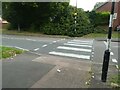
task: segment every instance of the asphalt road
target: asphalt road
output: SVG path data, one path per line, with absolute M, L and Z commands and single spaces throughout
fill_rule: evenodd
M 65 39 L 67 38 L 57 38 L 41 37 L 24 36 L 7 35 L 3 35 L 2 38 L 2 45 L 15 47 L 18 48 L 30 51 L 31 52 L 38 54 L 48 54 L 53 55 L 62 56 L 70 58 L 76 58 L 86 60 L 93 60 L 95 58 L 96 61 L 94 62 L 102 63 L 103 55 L 106 48 L 107 43 L 104 41 L 97 41 L 93 39 L 89 39 L 75 38 Z M 118 59 L 118 49 L 119 47 L 118 42 L 112 42 L 111 45 L 111 61 L 109 62 L 117 63 Z
M 38 57 L 40 56 L 38 55 L 45 55 L 56 56 L 64 58 L 64 60 L 68 59 L 72 59 L 74 61 L 78 60 L 79 61 L 90 61 L 93 63 L 97 64 L 102 65 L 103 59 L 103 55 L 107 45 L 105 41 L 97 41 L 93 39 L 75 38 L 68 38 L 70 39 L 64 38 L 59 38 L 41 37 L 23 36 L 7 35 L 3 35 L 2 38 L 2 45 L 7 46 L 13 47 L 21 49 L 26 50 L 30 53 L 31 53 L 30 55 L 28 54 L 21 56 L 21 55 L 17 57 L 17 61 L 16 58 L 13 58 L 12 63 L 9 58 L 8 61 L 3 61 L 3 67 L 2 65 L 3 71 L 3 87 L 25 87 L 29 87 L 31 86 L 38 80 L 47 73 L 53 68 L 54 68 L 54 65 L 48 64 L 39 63 L 35 62 L 32 62 L 32 60 Z M 111 45 L 111 54 L 110 65 L 117 65 L 118 63 L 118 49 L 119 47 L 118 42 L 112 42 Z M 11 71 L 10 75 L 7 74 Z M 11 83 L 11 80 L 14 81 Z M 37 73 L 34 75 L 32 74 Z M 18 80 L 20 81 L 15 81 Z
M 93 46 L 91 45 L 93 45 L 93 41 L 92 39 L 86 40 L 88 39 L 84 39 L 80 40 L 76 38 L 67 39 L 63 38 L 54 38 L 44 37 L 40 38 L 36 37 L 29 37 L 11 36 L 6 35 L 2 37 L 2 45 L 15 47 L 18 48 L 22 49 L 38 54 L 47 54 L 61 56 L 73 58 L 78 58 L 78 59 L 80 58 L 86 60 L 91 60 Z

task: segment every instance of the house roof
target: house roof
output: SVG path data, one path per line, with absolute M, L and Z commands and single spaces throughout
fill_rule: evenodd
M 104 2 L 104 3 L 100 5 L 100 6 L 96 8 L 96 10 L 100 8 L 109 2 Z

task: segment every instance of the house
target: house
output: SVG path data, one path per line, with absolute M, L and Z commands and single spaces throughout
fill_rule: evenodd
M 117 27 L 118 26 L 120 25 L 120 1 L 116 1 L 118 2 L 115 2 L 115 9 L 114 13 L 116 14 L 113 14 L 117 17 L 115 18 L 114 19 L 113 25 L 113 29 L 114 31 Z M 96 9 L 96 12 L 103 12 L 107 11 L 108 13 L 108 11 L 111 12 L 111 10 L 112 2 L 106 2 L 100 6 Z

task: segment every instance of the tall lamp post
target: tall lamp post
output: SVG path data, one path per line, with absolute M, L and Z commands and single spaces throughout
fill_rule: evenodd
M 105 50 L 104 55 L 104 57 L 102 69 L 102 73 L 101 78 L 102 82 L 106 82 L 108 69 L 110 57 L 110 49 L 111 39 L 112 33 L 113 21 L 114 11 L 115 1 L 113 0 L 112 1 L 111 14 L 110 15 L 109 26 L 108 37 L 107 41 L 108 45 L 107 43 L 108 47 L 107 45 L 107 50 Z

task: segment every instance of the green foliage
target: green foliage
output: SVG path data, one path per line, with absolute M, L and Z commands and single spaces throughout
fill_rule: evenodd
M 77 36 L 82 36 L 86 34 L 93 32 L 91 31 L 93 30 L 88 17 L 86 13 L 81 9 L 76 9 L 75 7 L 69 6 L 69 3 L 65 2 L 61 3 L 61 2 L 26 2 L 12 2 L 8 3 L 3 3 L 3 18 L 5 19 L 11 23 L 11 28 L 13 28 L 17 29 L 18 27 L 23 30 L 35 32 L 40 32 L 45 34 L 54 35 L 60 35 Z M 77 23 L 75 27 L 75 25 L 74 21 L 75 21 L 74 17 L 75 18 L 74 14 L 77 10 Z M 75 30 L 76 27 L 76 31 Z
M 110 12 L 97 12 L 93 11 L 91 12 L 87 12 L 88 16 L 90 20 L 90 21 L 94 27 L 100 26 L 103 25 L 108 25 L 109 21 L 109 18 Z

